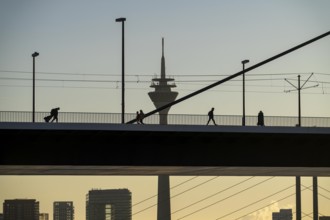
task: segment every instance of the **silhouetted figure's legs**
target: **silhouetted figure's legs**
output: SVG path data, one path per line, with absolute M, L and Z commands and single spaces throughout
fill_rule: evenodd
M 214 125 L 217 125 L 214 119 L 215 118 L 209 118 L 209 119 L 206 125 L 208 125 L 211 120 L 213 121 Z
M 216 125 L 217 125 L 214 119 L 212 117 L 212 120 L 215 126 Z
M 58 117 L 56 116 L 54 116 L 51 122 L 53 122 L 55 119 L 57 123 L 58 121 Z

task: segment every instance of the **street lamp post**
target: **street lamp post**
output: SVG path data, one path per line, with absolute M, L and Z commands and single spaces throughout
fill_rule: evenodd
M 301 127 L 301 92 L 300 79 L 300 75 L 298 75 L 298 127 Z
M 125 116 L 124 118 L 125 110 L 125 76 L 125 69 L 124 50 L 124 24 L 126 20 L 126 18 L 121 17 L 116 19 L 116 22 L 122 22 L 122 116 L 121 121 L 123 125 L 125 122 Z
M 242 122 L 242 126 L 245 126 L 245 64 L 249 62 L 249 60 L 244 60 L 242 61 L 243 69 L 243 113 Z
M 34 124 L 35 120 L 35 56 L 36 58 L 39 54 L 38 52 L 34 52 L 32 55 L 33 59 L 33 96 L 32 94 L 33 98 L 32 111 L 32 121 Z

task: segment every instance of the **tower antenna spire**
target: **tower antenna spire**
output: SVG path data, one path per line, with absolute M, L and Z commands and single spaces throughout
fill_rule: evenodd
M 161 79 L 163 79 L 163 81 L 159 82 L 163 85 L 164 84 L 168 84 L 166 83 L 168 82 L 164 81 L 166 77 L 165 68 L 165 64 L 164 49 L 164 39 L 162 36 L 162 50 L 161 65 Z
M 164 36 L 162 39 L 162 55 L 164 58 Z

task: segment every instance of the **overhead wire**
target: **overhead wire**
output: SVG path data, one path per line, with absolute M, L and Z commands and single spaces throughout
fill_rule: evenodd
M 106 80 L 84 79 L 53 79 L 44 78 L 40 79 L 36 79 L 36 81 L 50 82 L 73 83 L 114 83 L 118 85 L 114 87 L 117 89 L 119 88 L 118 83 L 119 85 L 120 80 Z M 176 85 L 206 85 L 202 83 L 214 82 L 214 80 L 176 80 Z M 112 89 L 112 88 L 96 86 L 81 86 L 63 85 L 58 86 L 44 86 L 46 87 L 59 88 L 92 89 Z M 100 74 L 72 73 L 68 73 L 62 72 L 63 73 L 47 72 L 37 72 L 40 74 L 53 74 L 74 75 L 78 75 L 87 76 L 85 75 L 94 76 L 112 76 L 114 75 Z M 137 80 L 126 80 L 126 83 L 150 83 L 150 80 L 140 80 L 139 76 L 152 76 L 147 74 L 142 75 L 132 74 L 127 76 L 137 77 Z M 282 78 L 256 78 L 252 79 L 246 79 L 247 82 L 270 81 L 283 81 Z M 271 73 L 269 74 L 249 74 L 249 76 L 268 76 L 281 75 L 306 74 L 310 73 Z M 330 89 L 330 87 L 324 87 L 324 84 L 330 84 L 330 81 L 309 81 L 323 84 L 322 85 L 322 93 L 309 92 L 304 94 L 329 94 L 323 89 Z M 267 88 L 271 87 L 278 88 L 283 87 L 283 85 L 265 85 L 256 84 L 252 85 L 249 85 L 249 87 L 261 87 Z M 14 80 L 31 81 L 32 79 L 28 78 L 0 77 L 0 79 L 5 80 Z M 254 90 L 248 91 L 245 92 L 258 93 L 283 93 L 276 91 L 270 91 Z M 219 75 L 181 75 L 177 77 L 193 76 L 200 77 L 215 76 L 219 77 Z M 18 71 L 0 70 L 0 72 L 9 72 L 28 73 L 32 73 L 27 71 Z M 223 86 L 234 87 L 238 87 L 242 85 L 239 85 L 228 84 Z M 11 85 L 10 87 L 26 87 L 27 86 L 21 85 Z M 181 91 L 195 91 L 193 90 L 185 89 L 181 89 Z M 241 82 L 241 80 L 231 80 L 231 82 Z M 314 73 L 317 74 L 330 75 L 326 73 Z M 4 87 L 9 87 L 8 85 L 0 85 Z M 141 89 L 139 88 L 126 88 L 129 89 Z M 231 92 L 242 92 L 240 91 L 228 91 Z M 225 91 L 221 90 L 221 92 L 229 92 Z M 297 80 L 296 78 L 291 80 Z M 41 85 L 36 87 L 42 87 Z M 221 76 L 226 76 L 225 74 Z
M 36 81 L 51 81 L 70 82 L 116 82 L 120 80 L 101 80 L 81 79 L 55 79 L 37 78 Z M 174 82 L 179 83 L 195 83 L 193 82 L 206 83 L 213 82 L 216 80 L 177 80 Z M 17 80 L 28 81 L 32 81 L 32 79 L 30 78 L 25 78 L 5 77 L 0 77 L 0 79 L 5 80 Z M 268 80 L 276 81 L 280 81 L 284 80 L 280 78 L 274 79 L 269 79 L 265 78 L 267 79 L 246 79 L 244 80 L 248 82 L 261 81 L 270 81 Z M 135 83 L 138 81 L 134 80 L 127 80 L 125 82 L 131 83 Z M 150 81 L 143 81 L 139 80 L 138 83 L 150 83 Z M 241 82 L 241 80 L 231 80 L 231 82 Z M 330 83 L 330 82 L 321 82 L 324 83 Z
M 59 75 L 72 75 L 93 76 L 108 76 L 106 77 L 113 76 L 121 76 L 121 74 L 120 73 L 116 74 L 104 73 L 95 73 L 63 72 L 59 72 L 39 71 L 34 72 L 37 74 Z M 166 74 L 170 77 L 204 77 L 212 77 L 227 76 L 231 76 L 228 74 L 219 74 L 221 73 L 213 74 L 206 74 L 202 73 L 194 74 L 187 74 L 183 73 L 181 74 Z M 310 72 L 301 73 L 296 72 L 292 72 L 288 73 L 279 72 L 277 73 L 247 73 L 247 76 L 273 76 L 294 75 L 308 75 L 312 73 Z M 125 76 L 131 76 L 135 77 L 138 76 L 153 77 L 161 74 L 152 73 L 147 74 L 143 73 L 144 74 L 138 73 L 125 73 Z M 18 73 L 31 74 L 32 72 L 33 71 L 12 70 L 0 70 L 0 72 L 5 73 Z M 321 75 L 330 76 L 330 73 L 311 72 L 318 75 Z
M 67 75 L 83 75 L 88 76 L 86 75 L 95 76 L 121 76 L 121 74 L 97 73 L 88 73 L 68 72 L 55 72 L 41 71 L 37 71 L 36 74 L 46 74 Z M 227 74 L 205 74 L 201 73 L 195 74 L 187 74 L 184 73 L 180 74 L 168 74 L 168 76 L 174 77 L 213 77 L 226 76 L 230 76 Z M 297 73 L 291 73 L 293 72 L 287 73 L 280 72 L 278 73 L 247 73 L 247 76 L 268 76 L 289 75 L 306 75 L 312 73 L 310 72 L 301 73 L 295 72 Z M 0 70 L 0 72 L 6 73 L 24 73 L 31 74 L 32 72 L 33 71 L 12 70 Z M 132 74 L 127 72 L 126 76 L 143 76 L 152 77 L 158 74 L 155 73 L 151 74 L 142 74 L 136 73 Z M 326 73 L 314 72 L 314 74 L 329 76 L 330 76 L 330 73 Z
M 119 80 L 102 80 L 82 79 L 48 79 L 44 78 L 40 79 L 34 79 L 37 81 L 43 81 L 48 82 L 46 81 L 53 82 L 80 82 L 105 83 L 117 83 L 121 81 Z M 176 83 L 177 84 L 195 83 L 199 83 L 201 84 L 194 84 L 197 85 L 205 85 L 200 83 L 214 82 L 213 80 L 177 80 Z M 0 79 L 5 80 L 29 81 L 33 81 L 29 78 L 25 78 L 5 77 L 0 77 Z M 284 79 L 246 79 L 245 81 L 251 82 L 266 81 L 281 81 Z M 135 80 L 127 80 L 124 82 L 129 83 L 150 83 L 150 81 L 144 80 L 139 80 L 138 82 Z M 312 81 L 312 80 L 309 82 L 321 83 L 326 84 L 330 84 L 330 81 Z M 263 87 L 267 87 L 263 85 L 248 85 L 251 87 L 258 87 L 256 86 Z M 231 80 L 231 82 L 241 82 L 241 80 Z M 284 87 L 282 86 L 274 85 L 271 87 Z M 242 86 L 240 85 L 225 85 L 228 86 Z M 266 86 L 269 87 L 269 85 Z
M 97 86 L 99 87 L 89 86 L 75 86 L 69 85 L 71 86 L 66 85 L 62 85 L 56 86 L 51 85 L 45 86 L 37 85 L 36 88 L 57 88 L 76 89 L 107 89 L 116 90 L 120 88 L 119 85 L 114 87 L 103 87 Z M 274 91 L 254 90 L 246 90 L 246 93 L 251 93 L 278 94 L 283 94 L 283 91 Z M 210 92 L 216 92 L 235 93 L 240 93 L 243 91 L 239 90 L 226 90 L 212 89 L 214 90 L 210 90 Z M 1 85 L 0 83 L 0 86 L 5 87 L 12 87 L 25 88 L 29 88 L 32 86 L 24 85 Z M 305 92 L 302 94 L 308 94 L 317 95 L 321 94 L 326 95 L 330 94 L 329 92 L 325 92 L 324 91 L 320 92 Z M 149 88 L 128 87 L 127 87 L 125 88 L 128 90 L 149 90 Z M 190 89 L 180 89 L 180 91 L 194 91 L 196 90 Z M 329 88 L 330 90 L 330 87 L 326 87 L 324 88 Z
M 99 77 L 99 76 L 106 77 L 120 77 L 123 75 L 115 74 L 98 74 L 78 73 L 60 73 L 40 72 L 36 72 L 36 75 L 58 75 L 79 76 L 84 76 L 84 77 L 88 76 Z M 213 80 L 218 80 L 219 76 L 224 77 L 228 76 L 230 75 L 207 75 L 201 74 L 203 75 L 175 75 L 176 78 L 197 77 L 203 78 L 207 78 L 211 77 L 216 78 Z M 256 77 L 271 76 L 271 78 L 267 78 L 265 79 L 272 80 L 277 80 L 275 79 L 283 80 L 283 78 L 273 78 L 273 76 L 279 76 L 284 75 L 282 76 L 289 75 L 287 74 L 249 74 L 247 80 L 252 77 Z M 147 74 L 125 74 L 126 77 L 137 78 L 136 82 L 140 80 L 137 80 L 141 77 L 154 78 L 151 74 L 145 75 Z M 31 74 L 31 72 L 19 71 L 0 71 L 0 72 L 7 73 L 26 73 Z M 317 75 L 321 75 L 317 73 L 316 72 L 313 76 L 317 82 L 316 74 Z M 292 78 L 288 78 L 286 79 L 299 80 L 295 77 L 290 77 Z M 330 74 L 325 74 L 325 73 L 322 75 L 330 76 Z M 172 77 L 168 77 L 170 78 L 174 78 L 174 76 Z M 175 81 L 179 81 L 181 80 L 177 80 Z M 238 80 L 236 81 L 240 81 L 242 80 Z M 261 78 L 264 79 L 266 78 Z

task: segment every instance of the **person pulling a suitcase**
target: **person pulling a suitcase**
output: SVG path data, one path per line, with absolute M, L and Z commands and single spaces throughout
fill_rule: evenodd
M 58 121 L 58 111 L 61 109 L 58 107 L 56 108 L 51 109 L 50 115 L 45 117 L 44 118 L 45 122 L 48 122 L 46 123 L 50 122 L 51 118 L 53 120 L 51 121 L 52 123 L 55 119 L 57 123 Z

